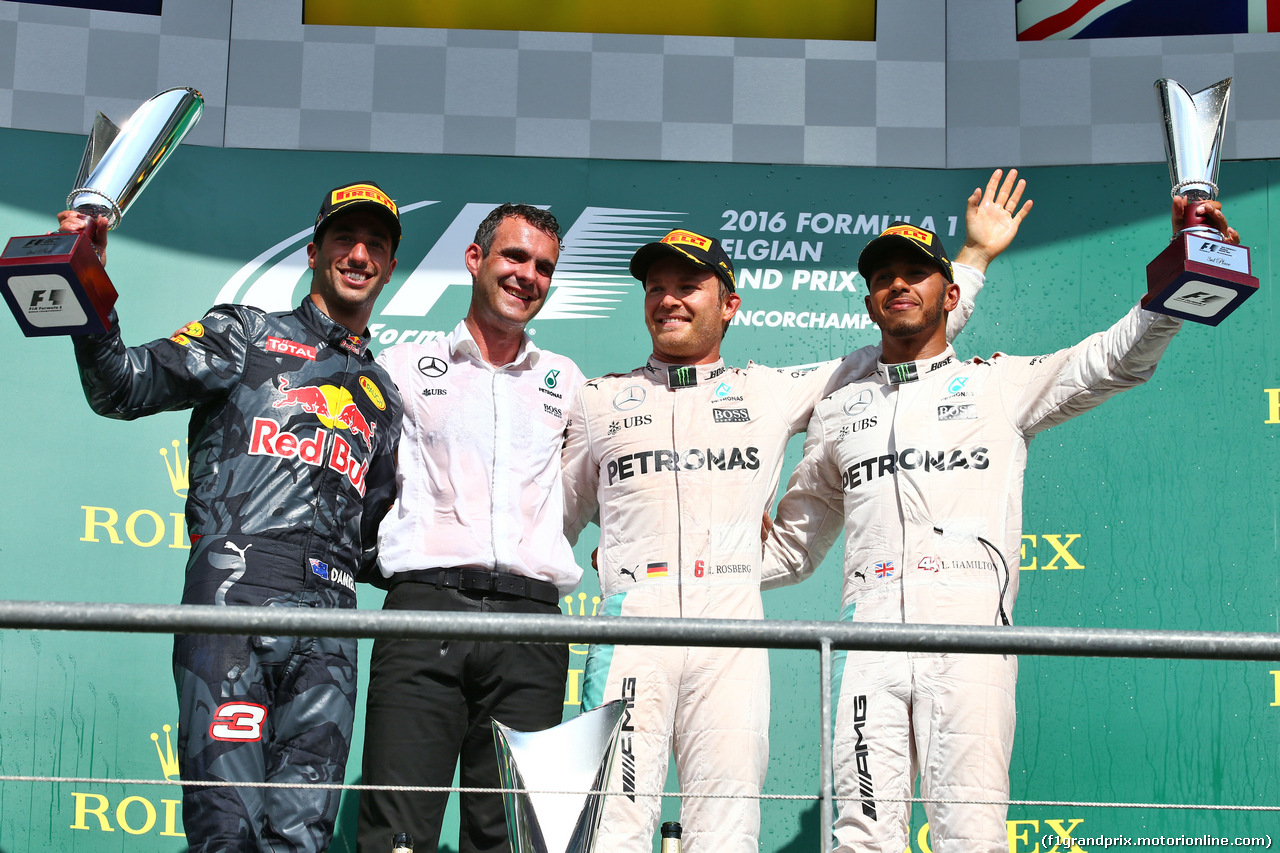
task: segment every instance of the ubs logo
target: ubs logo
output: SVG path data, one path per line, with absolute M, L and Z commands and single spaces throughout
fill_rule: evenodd
M 608 435 L 612 436 L 615 435 L 623 429 L 652 424 L 652 416 L 647 414 L 627 417 L 619 421 L 612 421 L 608 428 Z

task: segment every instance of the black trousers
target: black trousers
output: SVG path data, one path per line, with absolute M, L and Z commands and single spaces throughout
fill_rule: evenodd
M 537 731 L 557 725 L 562 719 L 569 650 L 564 644 L 545 645 L 405 640 L 378 640 L 373 649 L 367 703 L 362 775 L 364 784 L 450 786 L 456 764 L 461 760 L 460 783 L 463 787 L 501 787 L 491 718 L 520 731 Z M 360 796 L 358 850 L 362 853 L 387 853 L 397 832 L 411 832 L 417 853 L 436 853 L 448 793 L 363 792 Z M 409 581 L 392 587 L 383 609 L 481 612 L 558 613 L 558 606 L 502 594 L 467 592 Z M 461 794 L 460 853 L 506 853 L 510 851 L 501 794 Z

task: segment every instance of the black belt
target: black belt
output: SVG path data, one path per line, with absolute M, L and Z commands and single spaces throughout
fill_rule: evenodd
M 545 604 L 559 604 L 559 594 L 556 585 L 549 582 L 508 573 L 464 568 L 437 568 L 422 570 L 414 570 L 395 573 L 389 581 L 392 587 L 405 582 L 414 582 L 434 585 L 438 588 L 448 588 L 468 592 L 497 593 L 525 598 Z

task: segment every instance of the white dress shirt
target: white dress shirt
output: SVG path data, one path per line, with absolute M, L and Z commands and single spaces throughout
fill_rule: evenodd
M 514 361 L 498 368 L 485 362 L 464 321 L 447 336 L 424 344 L 401 344 L 385 350 L 377 359 L 396 383 L 405 402 L 398 460 L 398 501 L 380 526 L 380 572 L 388 578 L 397 572 L 436 568 L 467 567 L 501 571 L 551 582 L 565 595 L 577 585 L 582 575 L 563 532 L 561 452 L 571 402 L 585 379 L 575 364 L 566 357 L 537 348 L 526 334 Z

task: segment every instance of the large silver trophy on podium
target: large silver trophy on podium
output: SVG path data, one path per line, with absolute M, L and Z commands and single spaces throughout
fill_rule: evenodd
M 616 745 L 627 703 L 618 699 L 549 729 L 537 732 L 517 732 L 493 720 L 502 787 L 524 789 L 524 793 L 508 793 L 503 796 L 513 853 L 592 853 L 605 798 L 602 792 L 610 774 Z
M 55 233 L 10 239 L 0 257 L 0 289 L 26 336 L 104 333 L 116 293 L 87 235 Z M 201 93 L 189 88 L 175 88 L 161 92 L 144 103 L 121 128 L 99 113 L 92 128 L 73 188 L 67 199 L 68 207 L 90 217 L 105 216 L 113 229 L 190 129 L 196 124 L 204 108 Z
M 1164 119 L 1164 141 L 1173 194 L 1187 199 L 1187 217 L 1172 243 L 1147 266 L 1148 292 L 1142 303 L 1147 310 L 1215 326 L 1258 289 L 1258 280 L 1251 275 L 1249 248 L 1227 243 L 1221 234 L 1193 212 L 1200 202 L 1214 199 L 1218 196 L 1217 175 L 1231 81 L 1230 77 L 1193 94 L 1173 80 L 1161 79 L 1154 84 Z

